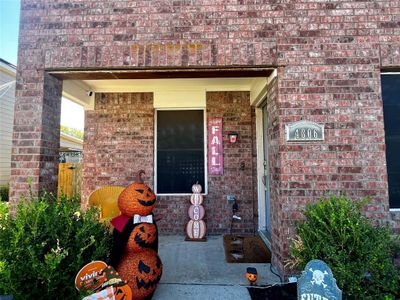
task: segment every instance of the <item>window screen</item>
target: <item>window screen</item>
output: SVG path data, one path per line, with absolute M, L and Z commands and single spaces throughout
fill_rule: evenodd
M 181 110 L 177 111 L 157 111 L 157 193 L 161 194 L 180 193 L 192 193 L 191 186 L 197 182 L 202 185 L 204 191 L 205 176 L 204 169 L 204 114 L 203 110 Z
M 382 87 L 382 92 L 384 111 L 385 138 L 386 144 L 387 170 L 388 172 L 389 194 L 389 198 L 390 208 L 400 208 L 400 133 L 400 74 L 396 75 L 381 75 Z

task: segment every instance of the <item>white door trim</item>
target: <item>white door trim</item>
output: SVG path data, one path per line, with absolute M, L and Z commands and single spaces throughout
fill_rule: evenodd
M 262 177 L 264 176 L 264 148 L 263 125 L 263 114 L 262 107 L 255 107 L 256 119 L 256 138 L 257 160 L 257 180 L 258 202 L 258 230 L 265 231 L 266 229 L 266 218 L 265 187 L 262 181 Z

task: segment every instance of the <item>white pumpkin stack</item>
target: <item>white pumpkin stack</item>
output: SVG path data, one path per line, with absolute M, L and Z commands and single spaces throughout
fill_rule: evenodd
M 197 183 L 192 186 L 192 190 L 193 194 L 192 194 L 190 199 L 191 205 L 188 210 L 188 214 L 190 219 L 186 227 L 186 233 L 189 240 L 200 240 L 205 238 L 206 232 L 206 227 L 205 223 L 202 219 L 204 218 L 205 212 L 205 208 L 201 205 L 203 202 L 203 197 L 201 194 L 202 188 L 200 184 Z

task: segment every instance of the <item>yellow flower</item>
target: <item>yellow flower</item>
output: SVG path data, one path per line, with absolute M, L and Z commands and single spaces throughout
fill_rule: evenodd
M 75 219 L 79 219 L 81 215 L 80 211 L 76 211 L 74 214 L 74 216 L 77 218 Z

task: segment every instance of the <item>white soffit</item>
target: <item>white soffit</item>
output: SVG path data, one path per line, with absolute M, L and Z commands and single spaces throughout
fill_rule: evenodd
M 207 91 L 249 91 L 254 81 L 258 78 L 199 78 L 197 79 L 128 79 L 106 80 L 83 80 L 82 82 L 91 87 L 94 92 L 148 92 L 172 90 L 197 90 L 201 89 Z
M 250 104 L 256 106 L 265 95 L 266 87 L 270 81 L 273 74 L 269 77 L 250 77 L 228 78 L 199 78 L 177 79 L 132 79 L 100 80 L 64 80 L 64 94 L 74 101 L 85 105 L 86 109 L 93 109 L 93 97 L 94 93 L 129 92 L 150 92 L 154 93 L 154 107 L 165 107 L 173 105 L 177 107 L 188 107 L 188 101 L 197 107 L 205 107 L 205 96 L 206 92 L 219 91 L 250 91 Z M 89 91 L 93 92 L 93 95 L 88 96 Z M 190 101 L 187 97 L 190 96 Z M 184 99 L 186 94 L 186 100 Z

